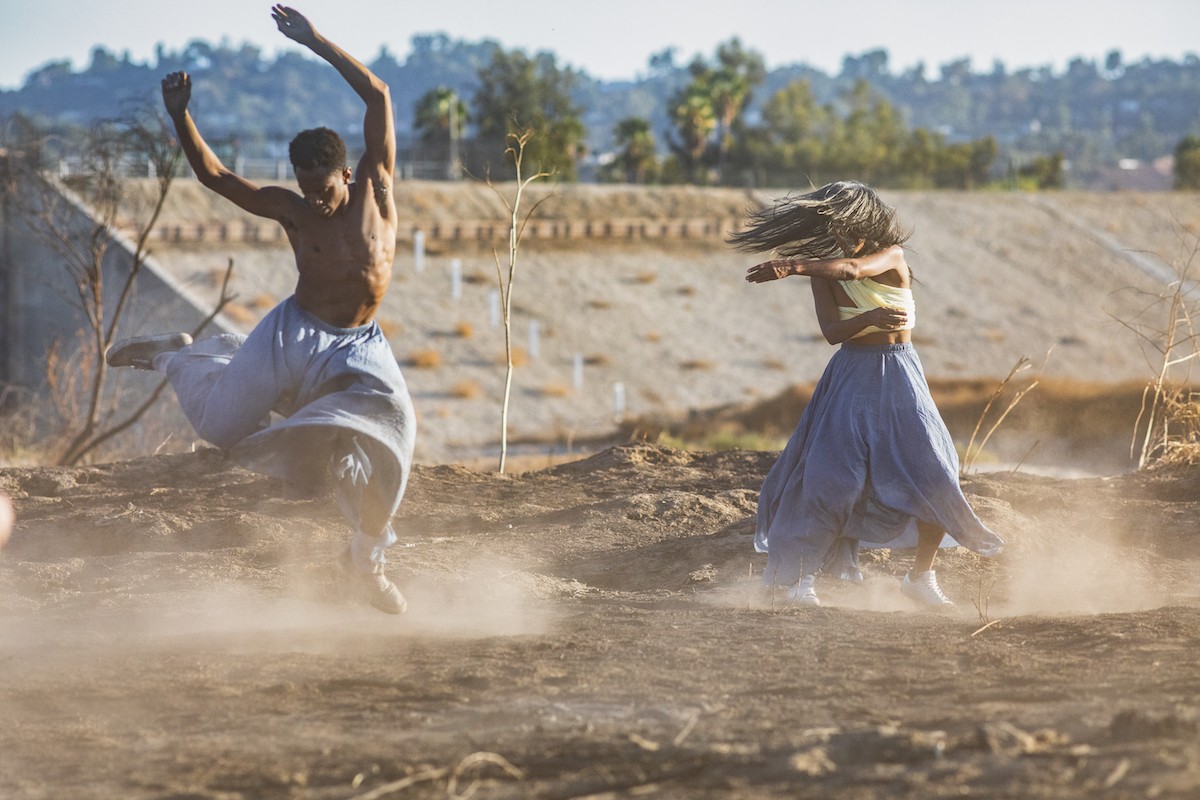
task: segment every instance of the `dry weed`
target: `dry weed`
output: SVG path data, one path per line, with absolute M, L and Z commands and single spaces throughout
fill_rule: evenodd
M 474 331 L 473 326 L 467 322 L 458 322 L 455 327 L 455 335 L 460 338 L 465 339 L 469 339 L 473 337 Z
M 476 380 L 465 380 L 457 383 L 451 388 L 450 393 L 455 398 L 468 400 L 477 398 L 482 395 L 483 391 L 482 387 Z
M 554 382 L 542 386 L 539 393 L 544 397 L 560 398 L 567 397 L 571 392 L 571 387 L 563 383 L 558 382 Z
M 257 322 L 259 317 L 254 311 L 245 305 L 235 301 L 231 301 L 224 307 L 224 314 L 230 319 L 239 324 L 252 324 Z
M 776 358 L 767 358 L 762 361 L 762 366 L 767 369 L 778 371 L 782 371 L 786 370 L 787 366 L 785 362 Z
M 587 307 L 597 310 L 606 310 L 612 307 L 611 301 L 601 299 L 595 299 L 587 301 Z
M 708 371 L 715 368 L 715 362 L 704 359 L 693 359 L 684 361 L 679 364 L 681 369 L 689 371 Z
M 610 357 L 602 353 L 596 353 L 585 356 L 583 360 L 585 365 L 602 367 L 611 365 L 611 361 Z
M 438 351 L 426 348 L 412 351 L 409 354 L 407 360 L 408 365 L 420 369 L 434 369 L 442 366 L 442 356 Z
M 657 279 L 656 273 L 648 271 L 639 273 L 635 278 L 635 281 L 640 284 L 646 285 L 654 283 Z
M 513 367 L 520 367 L 528 365 L 531 359 L 527 350 L 519 347 L 513 347 L 511 355 Z M 496 362 L 502 365 L 507 363 L 506 355 L 501 353 Z

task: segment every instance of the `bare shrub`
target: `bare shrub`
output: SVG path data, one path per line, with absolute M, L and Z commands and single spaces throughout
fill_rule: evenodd
M 129 404 L 111 387 L 105 353 L 121 336 L 121 327 L 136 296 L 137 282 L 148 256 L 150 236 L 162 212 L 180 155 L 161 116 L 140 108 L 119 120 L 96 123 L 86 131 L 80 155 L 82 166 L 74 175 L 60 180 L 43 171 L 35 156 L 12 159 L 2 189 L 4 202 L 26 221 L 32 234 L 60 259 L 63 294 L 80 314 L 80 326 L 72 356 L 65 359 L 57 346 L 48 355 L 46 377 L 61 426 L 55 434 L 58 464 L 75 465 L 102 444 L 136 424 L 157 401 L 167 384 L 164 379 L 143 403 Z M 157 187 L 148 204 L 138 208 L 139 219 L 123 219 L 120 214 L 127 187 L 122 168 L 130 161 L 149 165 Z M 46 137 L 31 125 L 14 124 L 6 130 L 17 153 L 39 153 Z M 114 276 L 104 266 L 117 240 L 114 234 L 121 229 L 129 230 L 132 243 L 127 271 Z M 233 267 L 231 260 L 220 281 L 221 292 L 213 312 L 194 330 L 197 335 L 229 303 L 228 283 Z M 78 207 L 86 208 L 86 222 L 78 225 Z
M 501 444 L 498 471 L 503 474 L 507 457 L 508 431 L 508 416 L 513 372 L 515 365 L 511 323 L 512 301 L 512 287 L 514 281 L 518 254 L 526 225 L 538 208 L 549 196 L 539 199 L 522 218 L 520 209 L 523 193 L 530 184 L 542 178 L 549 177 L 550 173 L 539 171 L 527 177 L 522 177 L 522 170 L 525 147 L 534 134 L 533 129 L 525 129 L 506 137 L 505 157 L 511 159 L 515 169 L 516 185 L 515 193 L 511 202 L 488 179 L 488 184 L 502 201 L 509 212 L 507 279 L 501 267 L 499 255 L 493 250 L 497 276 L 500 287 L 503 325 L 505 334 L 506 370 L 501 412 Z
M 1193 278 L 1193 270 L 1200 252 L 1200 234 L 1193 233 L 1176 219 L 1181 253 L 1172 261 L 1176 278 L 1162 293 L 1137 292 L 1150 298 L 1140 314 L 1131 319 L 1113 318 L 1133 333 L 1154 375 L 1144 389 L 1141 407 L 1135 420 L 1131 451 L 1139 470 L 1160 463 L 1192 463 L 1200 458 L 1200 437 L 1195 424 L 1200 412 L 1196 407 L 1197 395 L 1187 387 L 1192 364 L 1200 353 L 1200 337 L 1192 320 L 1197 310 L 1197 284 Z

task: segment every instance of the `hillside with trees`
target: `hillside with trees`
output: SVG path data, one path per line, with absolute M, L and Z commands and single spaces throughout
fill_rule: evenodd
M 493 40 L 471 42 L 435 34 L 414 36 L 403 59 L 384 47 L 368 65 L 392 86 L 404 177 L 447 178 L 461 174 L 456 164 L 479 176 L 500 162 L 505 134 L 523 128 L 536 129 L 529 157 L 564 180 L 720 184 L 733 186 L 798 184 L 849 175 L 890 187 L 969 188 L 997 182 L 1009 186 L 1109 188 L 1118 169 L 1155 172 L 1160 185 L 1142 188 L 1197 188 L 1195 143 L 1200 135 L 1200 59 L 1125 61 L 1117 49 L 1098 62 L 1077 57 L 1060 73 L 1046 67 L 1009 70 L 1001 62 L 979 71 L 967 60 L 892 72 L 883 49 L 847 56 L 836 76 L 799 63 L 767 69 L 762 56 L 736 38 L 682 63 L 673 49 L 650 55 L 644 72 L 632 81 L 602 82 L 563 63 L 555 53 L 510 50 Z M 178 52 L 160 47 L 152 63 L 139 63 L 97 47 L 83 70 L 65 61 L 50 62 L 33 71 L 20 89 L 0 92 L 5 147 L 18 147 L 17 132 L 36 131 L 47 159 L 69 157 L 72 137 L 97 121 L 117 118 L 133 107 L 157 106 L 158 79 L 169 71 L 188 70 L 195 78 L 194 108 L 204 131 L 223 159 L 283 159 L 290 136 L 303 128 L 326 124 L 352 137 L 361 127 L 361 108 L 336 73 L 312 58 L 295 52 L 268 58 L 255 46 L 193 41 Z

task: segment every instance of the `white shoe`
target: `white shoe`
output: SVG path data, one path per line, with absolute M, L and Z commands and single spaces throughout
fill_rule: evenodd
M 935 571 L 929 570 L 912 577 L 909 573 L 904 576 L 901 587 L 903 594 L 918 603 L 927 607 L 934 608 L 950 607 L 956 605 L 944 595 L 937 582 Z
M 808 575 L 801 578 L 799 582 L 794 586 L 788 589 L 787 596 L 789 603 L 806 606 L 820 606 L 820 601 L 815 591 L 815 575 Z
M 366 573 L 358 571 L 353 563 L 349 548 L 347 548 L 339 559 L 339 566 L 349 582 L 351 591 L 361 600 L 388 614 L 403 614 L 407 608 L 407 601 L 395 584 L 386 577 L 381 568 Z
M 192 343 L 192 337 L 186 333 L 170 333 L 128 338 L 112 346 L 106 353 L 106 362 L 113 367 L 132 367 L 138 369 L 149 370 L 153 369 L 154 356 L 164 353 L 175 352 Z

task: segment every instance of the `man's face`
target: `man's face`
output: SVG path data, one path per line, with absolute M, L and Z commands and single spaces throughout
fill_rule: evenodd
M 347 166 L 339 170 L 329 171 L 321 169 L 294 168 L 300 190 L 305 200 L 315 212 L 325 217 L 331 217 L 348 199 L 348 189 L 351 173 Z

